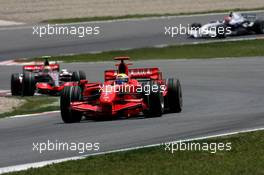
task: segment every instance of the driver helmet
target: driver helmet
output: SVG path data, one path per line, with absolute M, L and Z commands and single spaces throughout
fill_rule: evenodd
M 224 22 L 227 24 L 231 21 L 231 17 L 229 16 L 225 16 L 224 18 Z
M 122 83 L 127 83 L 129 78 L 126 74 L 122 73 L 123 74 L 118 74 L 116 77 L 115 83 L 119 85 L 124 84 Z

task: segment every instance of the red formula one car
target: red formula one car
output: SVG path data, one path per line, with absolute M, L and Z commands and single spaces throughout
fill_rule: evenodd
M 82 81 L 86 79 L 86 75 L 83 71 L 73 72 L 69 72 L 65 69 L 60 70 L 60 65 L 56 63 L 54 64 L 49 64 L 49 60 L 45 59 L 44 64 L 40 64 L 30 65 L 23 66 L 23 73 L 18 73 L 12 74 L 11 79 L 11 92 L 13 96 L 19 95 L 26 96 L 34 96 L 35 92 L 43 94 L 54 95 L 59 95 L 65 86 L 78 86 Z
M 124 116 L 128 117 L 138 115 L 142 112 L 147 117 L 152 117 L 161 116 L 165 112 L 181 112 L 182 108 L 182 92 L 180 82 L 179 80 L 171 78 L 167 79 L 162 79 L 162 74 L 158 68 L 136 68 L 130 69 L 127 67 L 131 64 L 127 64 L 123 61 L 130 59 L 127 57 L 118 57 L 114 59 L 122 61 L 117 65 L 117 70 L 105 70 L 105 83 L 89 83 L 88 81 L 80 86 L 69 86 L 65 87 L 61 95 L 60 106 L 61 104 L 61 114 L 62 120 L 66 123 L 80 122 L 83 116 L 96 119 L 103 118 L 111 118 L 120 116 Z

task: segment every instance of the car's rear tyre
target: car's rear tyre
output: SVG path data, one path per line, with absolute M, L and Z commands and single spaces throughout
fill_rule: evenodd
M 80 78 L 80 80 L 86 80 L 86 75 L 84 71 L 80 70 L 79 72 Z
M 264 34 L 264 21 L 262 20 L 256 20 L 254 24 L 253 29 L 256 34 Z
M 72 81 L 79 82 L 81 80 L 85 80 L 86 79 L 86 75 L 85 72 L 80 70 L 81 71 L 74 71 L 72 74 Z
M 35 77 L 33 73 L 29 72 L 24 72 L 23 78 L 22 81 L 22 95 L 25 96 L 33 96 L 35 92 L 36 86 L 35 81 Z
M 199 23 L 195 23 L 191 24 L 191 29 L 193 30 L 197 30 L 201 28 L 203 26 Z
M 167 80 L 167 86 L 168 92 L 166 100 L 167 98 L 167 100 L 169 111 L 170 112 L 181 112 L 182 110 L 183 102 L 182 95 L 182 91 L 180 81 L 178 79 L 170 78 L 168 79 Z
M 11 77 L 11 92 L 12 96 L 16 96 L 21 95 L 21 87 L 22 89 L 19 77 L 19 73 L 14 73 L 16 74 L 12 74 Z
M 161 92 L 159 84 L 158 84 L 154 82 L 150 82 L 149 84 L 151 89 L 149 95 L 145 94 L 144 97 L 145 102 L 147 103 L 149 108 L 148 109 L 143 111 L 145 117 L 161 117 L 164 112 L 164 98 L 162 92 Z M 153 90 L 152 86 L 156 86 L 158 87 L 157 89 L 159 90 Z M 144 87 L 143 89 L 145 89 Z
M 77 86 L 65 86 L 63 90 L 60 99 L 60 105 L 61 113 L 61 117 L 64 123 L 73 123 L 80 122 L 82 118 L 82 113 L 78 111 L 71 110 L 70 105 L 71 102 L 81 101 L 82 99 L 82 95 L 81 88 Z

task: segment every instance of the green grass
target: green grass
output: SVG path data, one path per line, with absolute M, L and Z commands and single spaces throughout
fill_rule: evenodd
M 155 14 L 136 14 L 132 15 L 114 16 L 110 16 L 92 17 L 72 18 L 58 19 L 51 19 L 42 21 L 42 23 L 51 23 L 51 24 L 68 23 L 84 22 L 93 21 L 101 21 L 119 19 L 129 19 L 138 18 L 153 17 L 172 16 L 189 15 L 213 13 L 219 13 L 233 11 L 247 11 L 260 10 L 264 10 L 264 7 L 261 7 L 257 8 L 242 8 L 228 9 L 220 10 L 204 11 L 200 12 L 182 13 L 173 13 Z
M 249 40 L 247 41 L 237 41 L 221 42 L 200 44 L 176 45 L 163 48 L 145 48 L 135 49 L 123 51 L 111 51 L 95 54 L 86 54 L 67 56 L 61 56 L 51 57 L 50 60 L 69 62 L 86 62 L 105 61 L 109 61 L 113 60 L 113 57 L 123 55 L 131 56 L 132 60 L 155 59 L 175 59 L 188 58 L 186 59 L 195 58 L 209 58 L 232 57 L 237 57 L 260 56 L 264 56 L 264 40 Z M 44 60 L 41 58 L 28 59 L 31 61 Z
M 264 156 L 264 131 L 260 131 L 256 132 L 246 133 L 241 134 L 199 141 L 199 143 L 225 143 L 232 142 L 232 147 L 231 151 L 218 151 L 217 153 L 213 154 L 206 151 L 178 151 L 173 154 L 167 151 L 164 151 L 164 147 L 158 147 L 141 149 L 137 150 L 103 155 L 90 157 L 82 160 L 70 161 L 58 164 L 50 165 L 42 168 L 29 170 L 10 174 L 15 175 L 54 175 L 58 174 L 63 175 L 74 174 L 83 175 L 87 174 L 92 175 L 101 175 L 105 174 L 110 175 L 117 175 L 121 174 L 132 175 L 136 174 L 147 175 L 151 174 L 156 175 L 160 174 L 165 175 L 169 174 L 173 175 L 178 174 L 215 175 L 235 175 L 264 174 L 264 168 L 263 164 Z
M 25 102 L 20 106 L 13 109 L 12 111 L 1 114 L 0 113 L 0 118 L 3 117 L 5 117 L 17 115 L 30 114 L 42 112 L 58 110 L 59 108 L 59 100 L 57 97 L 39 96 L 36 96 L 32 97 L 7 97 L 10 98 L 16 98 L 25 100 Z

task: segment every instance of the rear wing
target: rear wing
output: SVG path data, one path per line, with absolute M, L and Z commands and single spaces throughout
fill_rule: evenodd
M 23 66 L 23 70 L 30 71 L 30 72 L 39 71 L 44 69 L 44 65 L 42 64 L 38 64 L 34 65 L 27 65 Z M 51 64 L 49 65 L 52 71 L 60 71 L 60 65 L 58 64 Z
M 134 69 L 130 69 L 129 68 L 128 73 L 130 77 L 130 78 L 135 79 L 144 79 L 161 80 L 162 78 L 162 74 L 159 69 L 160 68 L 136 68 Z M 105 80 L 105 81 L 114 80 L 115 80 L 118 73 L 117 70 L 106 70 L 104 74 Z
M 249 21 L 253 22 L 254 21 L 257 19 L 257 15 L 256 14 L 248 13 L 242 13 L 241 16 L 242 16 Z

